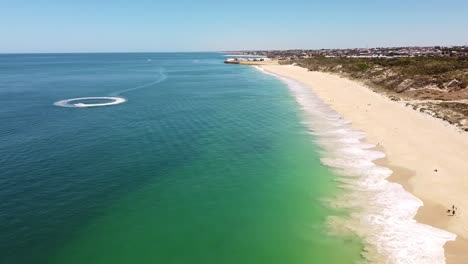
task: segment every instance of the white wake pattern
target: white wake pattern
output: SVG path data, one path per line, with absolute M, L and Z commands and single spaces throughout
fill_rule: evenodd
M 110 106 L 120 104 L 126 102 L 127 100 L 126 98 L 120 97 L 122 94 L 133 91 L 152 86 L 160 83 L 166 80 L 168 77 L 162 69 L 158 73 L 160 77 L 156 80 L 140 85 L 115 92 L 110 94 L 110 96 L 100 97 L 84 97 L 67 99 L 58 101 L 53 104 L 61 107 L 71 107 L 84 108 L 95 107 Z M 96 103 L 86 103 L 82 102 L 88 100 L 102 100 L 110 102 Z M 77 101 L 81 101 L 78 103 L 72 103 Z
M 287 84 L 290 90 L 305 113 L 308 119 L 306 123 L 317 142 L 323 149 L 321 162 L 334 169 L 339 176 L 344 188 L 351 190 L 350 194 L 341 201 L 335 203 L 343 208 L 353 209 L 350 218 L 345 220 L 346 226 L 363 239 L 367 243 L 366 250 L 363 254 L 370 262 L 406 264 L 434 264 L 445 263 L 444 251 L 443 246 L 447 241 L 456 239 L 456 235 L 443 230 L 419 223 L 413 219 L 419 207 L 423 205 L 422 201 L 403 189 L 400 184 L 390 182 L 385 179 L 393 173 L 390 169 L 374 164 L 374 160 L 384 157 L 384 153 L 373 149 L 375 145 L 363 142 L 366 134 L 352 128 L 350 122 L 345 120 L 314 94 L 312 90 L 297 82 L 265 71 L 260 68 L 256 68 L 266 73 L 275 76 Z
M 159 74 L 159 78 L 156 80 L 140 85 L 122 90 L 117 92 L 111 93 L 111 96 L 119 96 L 122 94 L 133 91 L 141 89 L 155 85 L 165 81 L 168 77 L 166 73 L 161 69 L 158 74 Z
M 75 98 L 58 101 L 54 103 L 54 105 L 62 107 L 76 107 L 80 108 L 93 107 L 107 106 L 120 104 L 126 102 L 126 98 L 116 97 L 83 97 L 79 98 Z M 88 100 L 106 100 L 110 102 L 98 103 L 83 103 L 83 101 L 87 101 Z M 75 101 L 80 101 L 80 103 L 74 103 L 72 102 L 77 102 Z

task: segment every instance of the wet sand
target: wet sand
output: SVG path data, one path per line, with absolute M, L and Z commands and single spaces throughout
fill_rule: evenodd
M 352 126 L 357 129 L 366 132 L 368 142 L 378 145 L 384 150 L 386 157 L 377 162 L 394 171 L 389 180 L 403 185 L 405 189 L 413 194 L 424 202 L 424 206 L 420 207 L 416 216 L 416 221 L 449 231 L 457 235 L 456 241 L 447 242 L 445 246 L 445 252 L 447 263 L 468 263 L 468 212 L 468 178 L 468 133 L 463 132 L 443 121 L 412 109 L 399 102 L 395 102 L 373 91 L 361 83 L 332 74 L 317 72 L 310 72 L 306 69 L 297 66 L 285 65 L 261 65 L 265 70 L 300 82 L 310 87 L 320 98 L 326 102 L 336 111 L 345 118 L 352 121 Z M 453 203 L 458 209 L 455 216 L 449 216 L 446 211 Z

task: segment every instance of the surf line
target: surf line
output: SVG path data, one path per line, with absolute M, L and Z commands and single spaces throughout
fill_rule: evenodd
M 58 101 L 54 103 L 55 106 L 64 107 L 87 108 L 92 107 L 96 107 L 116 105 L 123 103 L 128 100 L 120 95 L 128 92 L 137 90 L 155 85 L 164 81 L 169 77 L 164 73 L 163 68 L 159 72 L 160 78 L 154 81 L 119 91 L 110 94 L 110 96 L 98 97 L 84 97 L 67 99 Z M 106 100 L 109 102 L 95 103 L 82 103 L 88 100 Z M 73 103 L 77 101 L 81 101 L 78 103 Z
M 414 218 L 418 210 L 424 203 L 406 190 L 401 185 L 386 180 L 394 172 L 388 168 L 374 163 L 375 160 L 385 157 L 385 153 L 374 149 L 376 145 L 364 142 L 366 134 L 353 128 L 350 121 L 345 120 L 306 85 L 295 80 L 271 73 L 261 68 L 256 68 L 262 72 L 276 77 L 286 85 L 306 115 L 305 123 L 317 142 L 322 148 L 320 160 L 322 164 L 331 168 L 342 183 L 340 187 L 349 190 L 349 194 L 344 194 L 334 202 L 336 206 L 353 212 L 350 216 L 342 219 L 332 217 L 330 224 L 341 224 L 340 228 L 352 230 L 358 237 L 363 238 L 364 248 L 361 254 L 368 262 L 377 263 L 420 263 L 445 264 L 444 244 L 448 241 L 456 240 L 456 235 L 450 232 L 417 222 Z

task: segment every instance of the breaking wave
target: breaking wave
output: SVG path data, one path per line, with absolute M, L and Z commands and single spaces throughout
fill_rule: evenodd
M 392 173 L 391 169 L 377 165 L 373 161 L 385 157 L 384 153 L 374 149 L 375 145 L 364 142 L 366 134 L 351 127 L 351 122 L 345 120 L 325 103 L 309 88 L 293 80 L 267 72 L 258 67 L 262 72 L 275 76 L 288 85 L 291 92 L 303 110 L 306 114 L 306 124 L 317 143 L 322 149 L 321 162 L 325 165 L 331 167 L 339 177 L 343 188 L 350 190 L 350 194 L 336 201 L 336 205 L 354 212 L 344 221 L 344 225 L 363 239 L 366 243 L 366 248 L 363 254 L 370 262 L 408 264 L 424 263 L 431 264 L 445 263 L 445 259 L 443 246 L 447 241 L 456 239 L 455 234 L 427 225 L 416 222 L 414 218 L 419 207 L 423 205 L 422 201 L 407 191 L 399 184 L 386 180 Z

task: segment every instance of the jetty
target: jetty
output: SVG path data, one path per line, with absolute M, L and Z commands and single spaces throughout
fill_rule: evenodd
M 240 57 L 238 58 L 227 58 L 224 62 L 224 63 L 229 64 L 233 64 L 252 65 L 258 65 L 273 64 L 277 64 L 277 61 L 269 58 L 264 57 L 256 58 Z

